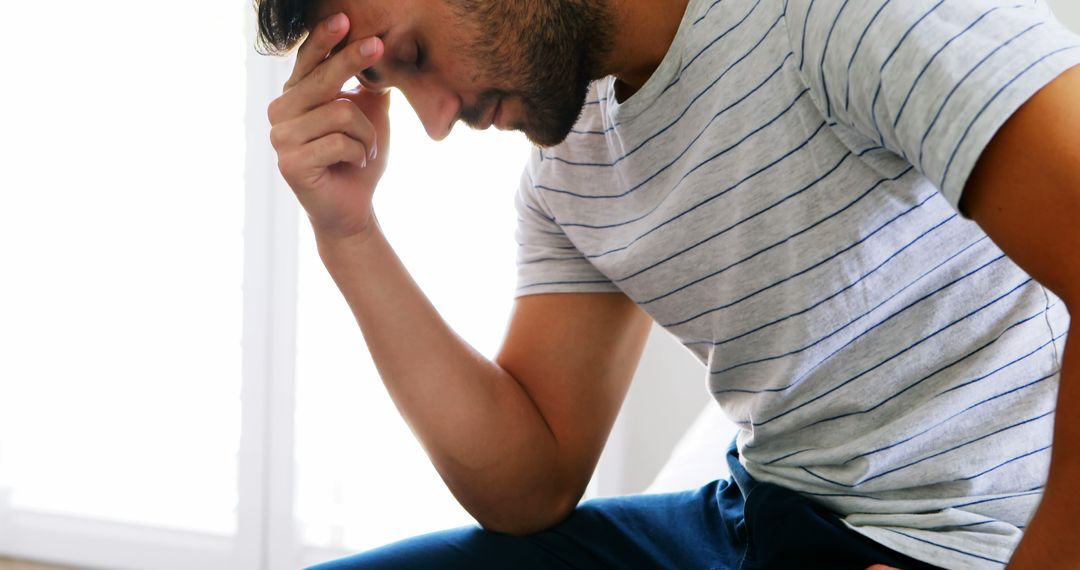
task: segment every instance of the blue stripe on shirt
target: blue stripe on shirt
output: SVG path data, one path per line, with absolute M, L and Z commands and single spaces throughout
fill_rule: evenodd
M 955 83 L 940 105 L 933 119 L 925 131 L 919 143 L 918 158 L 912 163 L 925 173 L 925 147 L 928 138 L 942 116 L 945 109 L 958 91 L 975 72 L 986 62 L 996 54 L 1016 40 L 1031 31 L 1043 25 L 1045 22 L 1039 22 L 1026 28 L 999 45 L 981 59 L 963 76 Z
M 787 195 L 768 206 L 745 217 L 699 241 L 671 255 L 620 278 L 612 279 L 618 284 L 641 275 L 681 256 L 717 238 L 791 200 L 816 187 L 840 168 L 853 155 L 849 151 L 830 169 L 813 181 L 792 193 Z M 884 179 L 877 184 L 840 209 L 815 222 L 809 226 L 801 230 L 722 269 L 712 275 L 718 274 L 779 246 L 809 231 L 845 211 L 864 198 L 888 179 Z M 898 178 L 908 171 L 904 171 Z M 684 287 L 696 283 L 692 282 Z M 699 281 L 709 277 L 705 276 Z
M 854 65 L 855 60 L 860 52 L 861 47 L 870 29 L 880 15 L 892 0 L 887 0 L 880 6 L 864 29 L 853 51 L 848 63 L 845 81 L 845 112 L 850 111 L 851 71 Z
M 890 469 L 876 473 L 853 484 L 849 484 L 833 480 L 823 476 L 804 466 L 800 467 L 801 470 L 810 475 L 821 480 L 834 485 L 847 488 L 856 488 L 872 481 L 937 458 L 941 456 L 1013 429 L 1021 427 L 1053 415 L 1054 409 L 1001 428 L 989 433 L 918 459 Z M 963 478 L 959 480 L 969 480 L 985 474 L 990 470 L 972 476 Z M 1001 465 L 1017 460 L 1015 458 Z
M 718 346 L 740 339 L 787 320 L 804 314 L 833 299 L 861 283 L 886 265 L 902 253 L 929 235 L 942 225 L 938 224 L 925 231 L 913 240 L 895 252 L 874 268 L 861 276 L 845 287 L 806 308 L 756 327 L 743 333 L 717 341 L 708 341 L 687 343 L 687 346 L 706 344 Z M 865 313 L 848 323 L 849 325 L 891 300 L 912 286 L 923 278 L 969 250 L 989 238 L 983 237 L 964 247 L 911 281 L 895 293 Z
M 1036 386 L 1055 377 L 1057 373 L 1042 377 L 1006 391 L 984 399 L 969 406 L 920 432 L 885 446 L 861 453 L 846 460 L 843 464 L 889 450 L 914 440 L 946 424 L 957 417 L 991 402 Z
M 661 95 L 665 93 L 677 84 L 681 80 L 682 74 L 686 72 L 704 53 L 730 33 L 739 27 L 754 13 L 762 0 L 758 0 L 751 8 L 746 15 L 718 37 L 713 40 L 702 49 L 685 65 L 681 68 L 680 72 L 674 80 L 668 85 L 664 89 L 661 93 Z M 782 15 L 774 22 L 773 27 L 777 25 L 782 18 Z M 760 45 L 764 38 L 757 43 Z
M 821 394 L 788 409 L 764 421 L 751 423 L 755 427 L 760 427 L 782 418 L 820 400 L 878 368 L 942 333 L 952 327 L 1012 295 L 1033 281 L 1029 278 L 1005 293 L 963 316 L 953 321 L 891 356 L 881 362 L 838 384 Z M 796 384 L 808 375 L 803 373 L 796 382 Z
M 881 527 L 886 530 L 929 545 L 944 549 L 975 558 L 997 563 L 1003 565 L 1007 564 L 1007 562 L 969 552 L 952 547 L 943 545 L 918 537 L 887 527 Z
M 889 322 L 911 308 L 931 298 L 945 290 L 964 281 L 994 264 L 1006 259 L 1004 255 L 1000 255 L 917 299 L 870 327 L 862 331 L 856 336 L 830 354 L 811 369 L 815 368 L 875 329 Z M 904 287 L 874 307 L 854 318 L 844 325 L 818 340 L 801 348 L 786 353 L 744 362 L 721 370 L 711 371 L 711 375 L 719 375 L 741 367 L 775 360 L 801 353 L 827 340 L 887 303 L 908 288 Z M 759 390 L 729 389 L 714 392 L 714 394 L 729 393 L 750 393 L 783 392 L 794 386 L 801 377 L 785 387 Z M 912 283 L 918 283 L 929 271 Z
M 869 111 L 871 116 L 874 131 L 878 134 L 880 144 L 885 145 L 884 136 L 879 128 L 877 118 L 877 104 L 882 90 L 884 78 L 885 69 L 908 38 L 920 24 L 943 4 L 945 0 L 940 0 L 925 13 L 907 30 L 882 64 L 878 73 L 878 82 Z
M 732 307 L 762 293 L 803 275 L 833 260 L 864 243 L 893 223 L 921 207 L 936 194 L 931 194 L 923 199 L 918 203 L 892 217 L 860 239 L 823 259 L 796 273 L 778 280 L 739 299 L 717 306 L 708 309 L 673 323 L 663 324 L 664 327 L 673 327 L 685 324 L 709 314 Z
M 1037 318 L 1043 314 L 1042 309 L 1040 311 L 1009 326 L 992 339 L 976 349 L 945 365 L 940 367 L 875 404 L 865 409 L 824 418 L 813 422 L 804 427 L 811 427 L 849 417 L 870 413 L 878 409 L 926 381 L 972 357 L 995 344 L 1010 331 Z M 1050 343 L 1046 343 L 1022 357 L 1008 364 L 1014 364 L 1036 353 Z
M 826 81 L 825 68 L 826 59 L 829 47 L 834 33 L 840 19 L 850 0 L 844 0 L 844 1 L 837 13 L 829 30 L 822 52 L 820 60 L 820 73 L 824 96 L 823 97 L 826 103 L 826 110 L 825 117 L 832 117 L 832 103 L 829 95 L 828 86 L 828 82 Z
M 987 101 L 968 125 L 956 146 L 951 154 L 942 177 L 941 187 L 946 187 L 948 178 L 955 159 L 961 148 L 963 147 L 975 124 L 983 115 L 989 106 L 1009 87 L 1038 64 L 1055 55 L 1061 53 L 1075 49 L 1080 48 L 1080 45 L 1074 45 L 1057 49 L 1041 57 L 1026 67 L 1019 73 L 1005 84 L 998 89 L 991 98 Z
M 810 144 L 826 127 L 826 123 L 821 123 L 808 139 L 789 151 L 730 186 L 717 193 L 710 196 L 687 209 L 633 238 L 625 245 L 613 248 L 603 252 L 585 255 L 590 259 L 595 259 L 623 251 L 628 249 L 646 237 L 715 200 L 740 187 L 752 179 L 766 172 L 791 157 Z M 685 175 L 679 182 L 679 184 L 686 179 Z M 708 159 L 712 160 L 716 157 Z
M 971 476 L 960 479 L 967 481 L 983 476 L 998 469 L 1002 468 L 1010 464 L 1052 449 L 1052 445 L 1047 445 L 1034 450 L 1012 458 L 1001 463 L 991 468 Z M 1047 414 L 1053 414 L 1053 409 L 1052 411 Z
M 895 131 L 902 118 L 908 104 L 919 83 L 931 66 L 944 51 L 953 43 L 965 35 L 988 16 L 997 10 L 1007 8 L 1003 6 L 996 6 L 982 14 L 960 32 L 952 37 L 947 41 L 931 56 L 913 82 L 900 106 L 892 126 Z M 1012 9 L 1023 7 L 1019 4 L 1006 7 Z
M 762 44 L 776 27 L 775 22 L 765 35 L 743 55 L 721 72 L 714 80 L 692 99 L 683 111 L 671 122 L 647 138 L 625 154 L 620 156 L 609 162 L 582 162 L 565 159 L 555 155 L 546 155 L 544 158 L 572 166 L 607 168 L 616 166 L 643 148 L 648 144 L 680 123 L 698 101 L 707 94 L 739 64 L 755 52 Z M 791 55 L 790 51 L 788 56 L 784 57 L 780 65 L 763 81 L 758 84 L 755 88 L 718 112 L 687 148 L 691 146 L 704 134 L 707 127 L 722 114 L 744 101 L 758 91 L 777 75 Z M 598 198 L 619 198 L 631 192 L 627 192 L 622 194 L 605 196 L 601 195 L 583 195 L 571 194 L 577 197 Z

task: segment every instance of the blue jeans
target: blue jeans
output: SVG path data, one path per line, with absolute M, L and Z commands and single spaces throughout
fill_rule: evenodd
M 791 570 L 863 570 L 876 563 L 906 570 L 932 570 L 936 567 L 894 552 L 847 528 L 835 515 L 797 493 L 778 486 L 753 480 L 741 465 L 733 444 L 726 457 L 732 474 L 729 480 L 715 481 L 695 491 L 598 499 L 582 503 L 565 521 L 547 530 L 523 538 L 492 532 L 473 526 L 420 536 L 337 561 L 318 565 L 309 570 L 410 570 L 491 569 L 532 570 L 564 569 Z

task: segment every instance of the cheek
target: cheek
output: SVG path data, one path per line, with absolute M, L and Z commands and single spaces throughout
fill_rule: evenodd
M 502 101 L 503 109 L 502 111 L 505 117 L 513 121 L 521 121 L 526 115 L 527 109 L 523 100 L 518 97 L 514 97 Z

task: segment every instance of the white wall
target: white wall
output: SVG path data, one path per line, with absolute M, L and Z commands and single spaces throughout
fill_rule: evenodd
M 711 399 L 706 386 L 705 368 L 695 357 L 663 329 L 655 325 L 621 414 L 618 419 L 597 471 L 597 492 L 602 495 L 636 493 L 645 489 L 666 461 L 673 446 Z
M 1060 20 L 1071 28 L 1080 32 L 1080 3 L 1076 0 L 1048 0 L 1048 3 L 1052 8 Z
M 597 474 L 598 492 L 603 495 L 641 492 L 650 483 L 667 459 L 671 449 L 711 398 L 707 391 L 704 368 L 694 357 L 663 330 L 655 327 L 635 380 Z M 1046 0 L 1063 23 L 1080 33 L 1080 0 Z M 718 441 L 718 445 L 726 445 L 728 441 Z

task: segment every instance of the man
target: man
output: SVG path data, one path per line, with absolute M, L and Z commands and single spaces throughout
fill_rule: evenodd
M 455 496 L 483 526 L 414 539 L 326 566 L 330 568 L 582 567 L 629 568 L 1080 568 L 1080 545 L 1069 513 L 1080 512 L 1080 500 L 1069 486 L 1080 479 L 1080 358 L 1065 340 L 1080 290 L 1080 110 L 1080 39 L 1062 28 L 1042 3 L 962 0 L 542 0 L 264 0 L 259 4 L 262 40 L 278 52 L 290 49 L 309 31 L 283 95 L 268 110 L 281 171 L 311 218 L 322 259 L 354 311 L 387 389 Z M 483 359 L 451 332 L 416 287 L 379 230 L 370 200 L 389 155 L 386 87 L 401 88 L 434 139 L 445 137 L 455 122 L 523 130 L 538 146 L 519 190 L 520 285 L 506 342 L 494 362 Z M 626 391 L 652 317 L 708 364 L 710 390 L 742 431 L 728 457 L 734 477 L 693 492 L 593 501 L 577 506 Z M 362 81 L 357 92 L 339 91 L 353 74 Z

